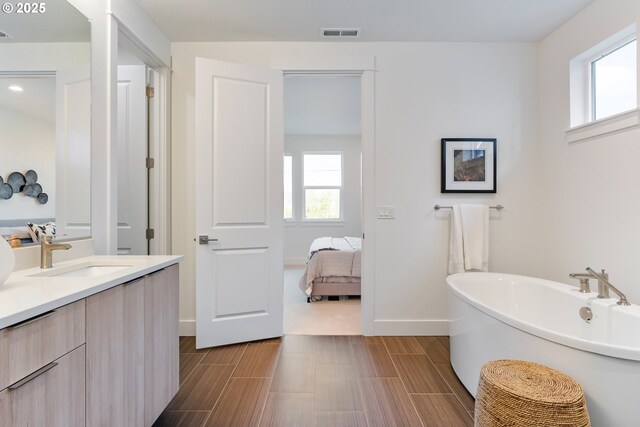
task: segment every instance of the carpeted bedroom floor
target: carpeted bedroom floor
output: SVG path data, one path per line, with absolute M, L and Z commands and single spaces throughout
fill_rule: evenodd
M 301 267 L 285 267 L 284 278 L 284 335 L 361 335 L 360 318 L 360 299 L 342 299 L 338 301 L 327 301 L 325 297 L 322 301 L 307 303 L 305 294 L 298 288 L 298 281 L 305 270 Z

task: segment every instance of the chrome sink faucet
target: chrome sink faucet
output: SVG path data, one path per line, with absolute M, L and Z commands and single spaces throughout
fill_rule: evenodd
M 67 243 L 52 243 L 52 236 L 43 236 L 41 243 L 41 261 L 40 268 L 45 269 L 52 268 L 52 252 L 55 250 L 67 250 L 71 248 L 71 245 Z

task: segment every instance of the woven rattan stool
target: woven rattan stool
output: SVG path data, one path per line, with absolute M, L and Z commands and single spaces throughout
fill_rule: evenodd
M 591 426 L 582 389 L 575 381 L 566 375 L 545 366 L 530 362 L 518 360 L 497 360 L 486 363 L 481 370 L 475 405 L 475 426 L 480 427 L 536 427 L 549 426 L 584 427 Z

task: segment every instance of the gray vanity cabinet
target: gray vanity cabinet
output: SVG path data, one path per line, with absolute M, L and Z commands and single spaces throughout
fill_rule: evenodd
M 151 426 L 177 392 L 178 386 L 178 266 L 174 265 L 134 281 L 104 291 L 87 298 L 87 427 L 118 426 L 128 427 Z
M 81 300 L 0 330 L 0 427 L 44 426 L 55 427 L 83 426 L 85 418 L 85 315 L 85 301 Z

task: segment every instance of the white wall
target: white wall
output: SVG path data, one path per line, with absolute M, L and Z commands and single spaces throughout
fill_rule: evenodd
M 181 270 L 180 317 L 186 323 L 195 318 L 195 272 L 194 227 L 195 189 L 194 82 L 196 56 L 268 67 L 273 58 L 332 55 L 376 55 L 375 204 L 396 206 L 396 220 L 378 220 L 375 226 L 375 316 L 377 333 L 429 333 L 446 331 L 447 310 L 445 281 L 447 264 L 449 213 L 432 211 L 435 203 L 448 204 L 463 201 L 505 205 L 506 209 L 491 221 L 491 270 L 530 274 L 539 271 L 540 262 L 538 237 L 539 201 L 536 144 L 538 140 L 537 75 L 537 44 L 443 43 L 173 43 L 172 47 L 173 63 L 173 118 L 172 122 L 173 160 L 172 207 L 173 252 L 186 255 Z M 498 195 L 440 195 L 440 141 L 441 137 L 496 137 L 498 141 Z
M 23 225 L 27 220 L 49 218 L 55 218 L 55 185 L 56 181 L 55 168 L 55 124 L 17 111 L 0 108 L 0 146 L 2 150 L 0 157 L 0 174 L 6 181 L 10 173 L 17 171 L 23 173 L 31 169 L 35 170 L 38 175 L 38 182 L 49 197 L 47 204 L 40 204 L 36 199 L 26 196 L 22 193 L 14 194 L 10 200 L 0 200 L 0 220 L 23 220 Z
M 566 143 L 565 132 L 569 127 L 569 61 L 594 45 L 633 23 L 640 29 L 640 3 L 636 0 L 597 0 L 548 37 L 540 45 L 539 83 L 540 87 L 540 177 L 543 197 L 538 209 L 544 232 L 544 245 L 541 252 L 544 259 L 540 273 L 542 277 L 569 283 L 568 273 L 581 272 L 588 266 L 595 269 L 606 268 L 610 273 L 610 280 L 636 304 L 640 303 L 640 222 L 637 217 L 640 210 L 639 184 L 640 130 L 637 126 L 630 130 L 572 143 Z
M 284 256 L 286 265 L 304 265 L 308 257 L 309 246 L 316 237 L 331 236 L 337 237 L 350 236 L 360 237 L 361 233 L 361 175 L 360 170 L 361 160 L 360 137 L 351 135 L 337 136 L 285 135 L 284 153 L 294 156 L 294 220 L 285 222 L 284 233 Z M 320 225 L 316 222 L 306 222 L 301 220 L 303 211 L 302 200 L 302 152 L 326 151 L 343 152 L 343 180 L 343 210 L 344 220 L 337 224 L 325 223 Z
M 89 63 L 91 55 L 89 43 L 2 43 L 0 46 L 0 70 L 5 71 L 52 71 L 70 68 L 75 66 Z

